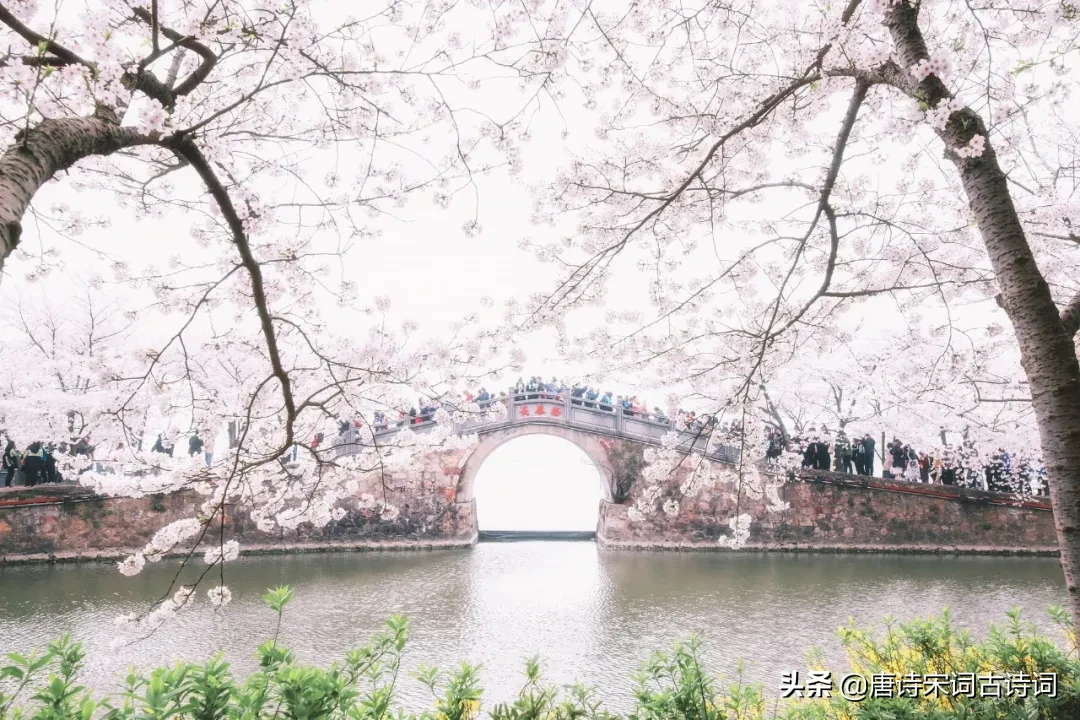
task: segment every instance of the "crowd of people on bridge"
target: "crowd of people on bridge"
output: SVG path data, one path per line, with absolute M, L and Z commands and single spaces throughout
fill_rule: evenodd
M 15 441 L 0 430 L 0 441 L 5 445 L 1 459 L 4 488 L 16 485 L 16 478 L 21 474 L 21 484 L 27 488 L 41 484 L 66 482 L 57 465 L 57 458 L 62 455 L 78 455 L 93 458 L 94 448 L 88 434 L 68 442 L 47 442 L 34 441 L 21 451 Z M 189 455 L 202 453 L 207 465 L 211 463 L 213 441 L 204 442 L 197 431 L 189 440 Z M 174 450 L 172 441 L 163 433 L 159 433 L 151 450 L 173 458 Z
M 927 452 L 897 438 L 885 444 L 884 451 L 878 456 L 877 443 L 871 434 L 849 436 L 843 428 L 833 434 L 824 426 L 789 437 L 785 443 L 783 431 L 775 427 L 769 428 L 766 460 L 776 460 L 785 450 L 802 454 L 802 468 L 807 469 L 871 476 L 875 476 L 875 462 L 880 457 L 883 461 L 882 478 L 919 483 L 932 483 L 992 491 L 1040 495 L 1048 494 L 1044 467 L 1034 465 L 1024 460 L 1016 461 L 1006 449 L 1000 447 L 988 457 L 981 457 L 971 441 L 965 440 L 955 447 L 945 443 L 936 450 Z
M 57 454 L 83 455 L 90 456 L 93 451 L 88 435 L 70 442 L 46 443 L 36 441 L 29 443 L 25 449 L 20 451 L 15 440 L 0 432 L 4 447 L 1 462 L 4 481 L 3 487 L 12 487 L 18 473 L 22 473 L 24 486 L 34 486 L 44 483 L 61 483 L 64 479 L 57 467 Z
M 1001 448 L 988 458 L 980 459 L 972 444 L 967 442 L 956 448 L 946 445 L 934 451 L 923 451 L 895 437 L 880 450 L 874 437 L 870 433 L 849 435 L 844 428 L 833 434 L 824 426 L 788 437 L 777 426 L 767 426 L 766 461 L 776 461 L 785 450 L 802 455 L 802 468 L 874 477 L 877 463 L 882 460 L 882 478 L 1027 494 L 1046 494 L 1045 469 L 1020 462 L 1016 468 L 1010 453 Z M 615 412 L 671 427 L 679 431 L 706 435 L 719 440 L 720 445 L 737 446 L 742 443 L 743 429 L 740 422 L 722 422 L 712 415 L 679 409 L 673 421 L 659 406 L 649 410 L 646 402 L 633 395 L 617 395 L 597 387 L 580 384 L 568 386 L 555 378 L 545 382 L 540 376 L 520 378 L 509 392 L 491 393 L 485 388 L 441 401 L 422 399 L 407 410 L 398 410 L 395 417 L 382 411 L 374 414 L 373 429 L 377 433 L 432 421 L 439 408 L 452 412 L 476 403 L 482 411 L 497 402 L 507 404 L 510 400 L 563 402 L 568 397 L 571 404 L 599 412 Z M 363 427 L 362 421 L 340 420 L 339 436 Z M 321 432 L 312 440 L 311 447 L 316 448 L 326 441 Z
M 193 435 L 188 438 L 188 456 L 201 455 L 207 467 L 211 464 L 214 450 L 214 437 L 211 433 L 205 441 L 201 436 L 200 430 L 196 430 Z M 175 446 L 171 439 L 164 433 L 159 433 L 154 444 L 151 449 L 154 452 L 174 458 Z
M 1036 495 L 1046 495 L 1045 468 L 1015 458 L 1002 447 L 984 459 L 966 439 L 956 447 L 945 444 L 933 451 L 921 450 L 895 437 L 881 449 L 871 433 L 849 435 L 843 427 L 834 434 L 824 425 L 791 435 L 774 425 L 767 425 L 765 460 L 774 463 L 784 452 L 801 454 L 803 469 L 871 476 L 875 476 L 875 465 L 882 460 L 882 478 Z M 679 410 L 673 420 L 657 406 L 650 412 L 646 403 L 635 395 L 618 395 L 586 385 L 567 386 L 554 378 L 546 382 L 536 375 L 526 381 L 520 378 L 510 392 L 491 393 L 485 388 L 440 401 L 424 398 L 407 410 L 397 410 L 396 417 L 381 411 L 374 413 L 372 429 L 377 433 L 433 421 L 439 408 L 452 412 L 475 404 L 485 412 L 495 403 L 509 404 L 509 400 L 565 402 L 598 412 L 617 412 L 685 432 L 709 437 L 727 449 L 740 447 L 744 435 L 740 422 L 721 422 L 713 415 Z M 20 470 L 26 485 L 62 481 L 56 462 L 57 454 L 93 455 L 88 435 L 69 442 L 55 443 L 32 442 L 21 452 L 13 439 L 6 439 L 2 460 L 5 487 L 10 487 Z M 197 430 L 188 440 L 188 455 L 201 455 L 208 467 L 213 459 L 213 438 L 205 441 Z M 151 450 L 172 457 L 175 446 L 166 434 L 159 434 Z M 363 420 L 339 420 L 339 437 L 364 427 Z M 327 442 L 321 431 L 309 443 L 316 450 Z M 295 445 L 290 454 L 295 462 L 298 449 Z
M 383 432 L 433 421 L 436 412 L 441 408 L 451 412 L 475 403 L 481 411 L 487 411 L 495 403 L 508 404 L 512 393 L 515 400 L 548 400 L 561 403 L 568 395 L 571 404 L 602 412 L 620 412 L 627 417 L 636 417 L 658 423 L 672 424 L 667 415 L 659 406 L 649 410 L 646 402 L 635 395 L 614 395 L 609 391 L 585 385 L 568 386 L 555 378 L 545 382 L 540 376 L 533 376 L 527 381 L 520 377 L 510 392 L 491 393 L 483 386 L 477 392 L 468 391 L 455 398 L 439 400 L 423 398 L 407 409 L 399 409 L 394 412 L 375 411 L 372 421 L 374 432 Z M 699 416 L 692 412 L 680 412 L 677 422 L 678 430 L 704 430 L 713 419 L 703 414 Z M 339 436 L 363 426 L 363 421 L 341 419 L 339 423 Z M 316 447 L 326 439 L 318 436 L 312 442 L 312 448 Z

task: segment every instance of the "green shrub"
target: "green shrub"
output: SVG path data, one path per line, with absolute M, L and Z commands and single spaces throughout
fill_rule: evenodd
M 7 655 L 8 664 L 0 667 L 0 720 L 211 720 L 222 717 L 231 720 L 476 720 L 482 711 L 479 667 L 465 664 L 449 674 L 423 666 L 415 675 L 432 694 L 432 709 L 418 715 L 406 713 L 396 705 L 396 689 L 409 628 L 405 617 L 391 616 L 382 632 L 326 669 L 299 664 L 293 652 L 277 643 L 284 611 L 293 594 L 289 587 L 278 587 L 262 596 L 277 616 L 273 637 L 258 647 L 259 670 L 239 683 L 220 654 L 201 664 L 183 663 L 142 674 L 129 670 L 122 693 L 97 699 L 76 681 L 84 661 L 83 647 L 66 635 L 48 645 L 44 653 Z M 1009 611 L 1006 626 L 993 628 L 981 644 L 955 628 L 947 610 L 941 617 L 899 625 L 886 618 L 884 637 L 852 625 L 839 631 L 852 672 L 863 675 L 886 674 L 897 677 L 955 673 L 1057 673 L 1057 696 L 978 698 L 918 696 L 868 699 L 851 703 L 834 690 L 834 697 L 783 700 L 767 696 L 762 685 L 743 682 L 741 664 L 735 682 L 727 685 L 706 672 L 700 658 L 700 642 L 695 638 L 675 644 L 669 652 L 655 652 L 636 674 L 632 709 L 626 720 L 948 720 L 1075 720 L 1080 717 L 1080 662 L 1076 657 L 1076 635 L 1067 615 L 1055 607 L 1050 615 L 1065 631 L 1071 651 L 1064 650 L 1021 619 L 1019 610 Z M 543 683 L 537 658 L 526 661 L 524 684 L 513 701 L 494 705 L 488 713 L 493 720 L 617 720 L 604 710 L 593 689 L 577 684 L 561 688 Z M 819 657 L 811 659 L 814 671 L 826 671 Z

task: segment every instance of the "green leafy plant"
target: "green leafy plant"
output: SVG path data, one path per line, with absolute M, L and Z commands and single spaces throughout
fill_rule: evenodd
M 409 715 L 396 704 L 396 692 L 408 635 L 408 621 L 399 615 L 388 619 L 382 632 L 325 669 L 300 663 L 293 652 L 278 643 L 286 609 L 294 597 L 286 585 L 268 590 L 262 598 L 276 616 L 272 637 L 257 648 L 258 670 L 239 683 L 220 653 L 203 663 L 182 663 L 144 673 L 128 670 L 122 692 L 98 700 L 76 681 L 86 658 L 82 645 L 66 635 L 49 644 L 43 653 L 9 654 L 0 669 L 0 720 L 317 720 L 477 720 L 483 709 L 479 666 L 464 663 L 450 673 L 422 666 L 414 675 L 432 693 L 432 709 Z M 1051 607 L 1050 615 L 1067 637 L 1064 649 L 1022 619 L 1019 609 L 1008 612 L 1006 624 L 992 628 L 983 642 L 975 642 L 966 631 L 956 629 L 948 611 L 939 617 L 898 624 L 886 617 L 883 634 L 851 625 L 840 630 L 840 639 L 847 652 L 851 671 L 867 676 L 877 673 L 900 677 L 944 673 L 1057 674 L 1057 693 L 1022 697 L 892 697 L 850 702 L 838 695 L 810 700 L 783 700 L 767 696 L 761 684 L 744 682 L 741 663 L 733 682 L 726 683 L 708 673 L 701 660 L 701 641 L 694 636 L 667 651 L 654 653 L 636 674 L 632 708 L 626 720 L 1030 720 L 1080 719 L 1080 671 L 1075 632 L 1067 612 Z M 525 681 L 513 700 L 494 704 L 488 713 L 492 720 L 617 720 L 602 707 L 594 689 L 578 684 L 555 686 L 542 681 L 540 660 L 534 656 L 525 662 Z M 810 656 L 813 669 L 825 670 L 819 656 Z

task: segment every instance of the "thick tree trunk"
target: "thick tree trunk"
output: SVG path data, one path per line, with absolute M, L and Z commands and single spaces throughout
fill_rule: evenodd
M 949 148 L 963 147 L 976 133 L 988 138 L 984 154 L 977 158 L 961 158 L 947 151 L 957 167 L 972 211 L 988 252 L 1000 290 L 1001 302 L 1012 324 L 1021 350 L 1021 362 L 1028 379 L 1046 467 L 1070 611 L 1075 624 L 1080 629 L 1080 368 L 1072 334 L 1067 332 L 1048 286 L 1035 261 L 982 119 L 968 108 L 954 115 L 944 132 L 939 133 Z M 890 11 L 885 18 L 903 67 L 909 67 L 929 56 L 913 8 L 906 0 Z M 932 75 L 918 86 L 930 107 L 950 95 L 941 80 Z
M 21 235 L 21 220 L 40 187 L 58 172 L 67 169 L 79 160 L 92 155 L 106 155 L 126 147 L 156 142 L 155 138 L 141 135 L 132 128 L 120 127 L 110 113 L 105 112 L 93 117 L 52 119 L 44 120 L 28 132 L 17 137 L 15 143 L 0 156 L 0 269 L 19 243 Z

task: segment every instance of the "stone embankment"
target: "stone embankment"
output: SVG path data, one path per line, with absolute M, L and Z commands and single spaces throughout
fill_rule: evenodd
M 741 513 L 752 517 L 744 550 L 1014 554 L 1057 554 L 1056 534 L 1049 501 L 1045 498 L 1022 499 L 1008 494 L 945 486 L 892 481 L 834 473 L 817 473 L 780 486 L 778 494 L 788 507 L 781 511 L 771 511 L 765 498 L 740 497 L 733 483 L 722 493 L 705 493 L 686 503 L 674 517 L 659 512 L 637 521 L 628 518 L 630 504 L 603 504 L 597 536 L 602 546 L 612 549 L 717 549 L 721 538 L 731 535 L 730 519 Z
M 32 488 L 0 489 L 0 563 L 88 561 L 118 559 L 144 547 L 158 530 L 176 520 L 194 516 L 204 498 L 190 491 L 133 498 L 101 497 L 88 488 L 69 485 L 49 485 Z M 346 517 L 322 530 L 267 533 L 258 530 L 248 518 L 227 508 L 223 520 L 226 538 L 240 540 L 243 554 L 270 554 L 339 551 L 442 549 L 470 547 L 477 542 L 475 504 L 451 502 L 435 508 L 416 503 L 403 505 L 400 516 L 393 522 L 380 521 L 372 512 L 352 507 Z M 188 550 L 170 553 L 182 557 Z
M 1053 516 L 1045 499 L 1022 500 L 1010 495 L 825 473 L 787 483 L 779 488 L 779 496 L 789 507 L 779 512 L 768 510 L 766 499 L 739 495 L 734 485 L 684 500 L 675 516 L 659 512 L 633 522 L 628 515 L 640 486 L 633 487 L 622 503 L 602 501 L 597 530 L 597 543 L 608 549 L 653 550 L 721 550 L 721 539 L 731 534 L 730 520 L 740 513 L 752 517 L 744 550 L 1022 554 L 1057 554 Z M 144 546 L 157 530 L 175 520 L 192 516 L 203 499 L 192 491 L 135 498 L 98 497 L 88 488 L 61 485 L 0 490 L 0 562 L 49 562 L 116 559 Z M 477 541 L 476 505 L 472 498 L 459 502 L 450 479 L 455 467 L 432 475 L 447 478 L 437 493 L 410 497 L 407 488 L 399 488 L 400 516 L 389 522 L 356 503 L 344 517 L 321 530 L 262 533 L 244 515 L 227 508 L 223 519 L 226 537 L 240 540 L 245 554 L 453 548 L 469 547 Z

